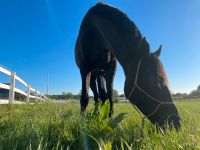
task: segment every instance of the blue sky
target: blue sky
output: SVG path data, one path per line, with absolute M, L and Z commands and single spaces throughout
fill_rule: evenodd
M 62 93 L 63 91 L 76 93 L 80 91 L 81 85 L 81 81 L 79 71 L 75 64 L 74 57 L 74 46 L 82 18 L 90 7 L 97 3 L 97 0 L 70 0 L 36 0 L 32 1 L 22 0 L 0 0 L 0 64 L 16 72 L 21 77 L 35 88 L 40 90 L 45 93 L 46 92 L 47 74 L 49 74 L 49 92 L 52 94 Z M 136 24 L 142 33 L 150 43 L 153 52 L 163 43 L 163 49 L 161 55 L 161 60 L 166 70 L 169 79 L 170 87 L 173 92 L 189 92 L 197 87 L 200 83 L 200 0 L 166 0 L 153 0 L 149 1 L 145 0 L 105 0 L 105 2 L 114 6 L 125 12 Z M 124 82 L 124 74 L 119 64 L 118 69 L 115 79 L 114 86 L 121 94 L 123 92 Z M 9 79 L 0 73 L 0 82 L 8 82 Z

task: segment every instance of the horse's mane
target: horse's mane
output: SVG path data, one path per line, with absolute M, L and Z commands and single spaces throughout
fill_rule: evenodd
M 123 21 L 125 20 L 129 22 L 132 22 L 134 24 L 127 15 L 118 9 L 110 5 L 105 4 L 101 3 L 97 3 L 96 5 L 90 8 L 88 12 L 92 12 L 91 13 L 100 15 L 110 19 L 113 21 L 117 21 L 121 22 L 123 19 Z
M 163 78 L 164 85 L 165 83 L 168 87 L 169 84 L 167 76 L 164 68 L 161 62 L 160 63 L 160 59 L 158 65 L 158 70 L 159 76 Z

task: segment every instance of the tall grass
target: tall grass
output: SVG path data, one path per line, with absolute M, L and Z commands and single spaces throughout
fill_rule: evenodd
M 179 132 L 172 130 L 167 130 L 164 135 L 156 130 L 156 128 L 146 120 L 144 128 L 141 127 L 141 118 L 129 103 L 123 103 L 115 104 L 115 116 L 111 119 L 101 119 L 98 122 L 97 117 L 92 116 L 90 112 L 94 105 L 91 103 L 88 109 L 88 114 L 84 117 L 80 117 L 79 108 L 79 103 L 56 104 L 50 103 L 27 105 L 15 105 L 11 106 L 5 105 L 0 105 L 0 149 L 4 150 L 9 149 L 21 149 L 19 150 L 28 149 L 81 149 L 146 149 L 167 149 L 171 150 L 178 149 L 200 149 L 200 101 L 191 101 L 189 100 L 185 101 L 178 101 L 177 104 L 182 120 L 182 126 Z

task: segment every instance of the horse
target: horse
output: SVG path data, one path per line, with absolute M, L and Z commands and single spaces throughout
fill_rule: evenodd
M 80 26 L 79 34 L 78 35 L 75 46 L 75 57 L 76 63 L 79 68 L 82 80 L 82 92 L 80 100 L 81 109 L 81 113 L 84 113 L 88 104 L 89 99 L 88 94 L 91 78 L 90 78 L 94 71 L 100 72 L 105 74 L 105 78 L 107 93 L 107 97 L 109 98 L 110 106 L 110 117 L 113 112 L 113 103 L 112 99 L 113 89 L 113 81 L 116 70 L 117 60 L 122 67 L 125 75 L 124 93 L 128 100 L 139 109 L 145 117 L 143 118 L 148 118 L 151 123 L 163 127 L 166 123 L 178 130 L 181 124 L 181 120 L 175 103 L 171 95 L 168 85 L 168 80 L 163 66 L 159 58 L 162 45 L 156 52 L 151 52 L 150 46 L 147 40 L 142 35 L 135 23 L 124 13 L 118 9 L 109 5 L 101 3 L 98 3 L 90 8 L 84 17 Z

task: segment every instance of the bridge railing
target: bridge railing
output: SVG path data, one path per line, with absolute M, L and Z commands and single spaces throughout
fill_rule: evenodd
M 40 100 L 43 101 L 45 96 L 39 91 L 31 87 L 31 86 L 18 76 L 17 76 L 15 72 L 11 71 L 8 70 L 1 66 L 0 67 L 0 73 L 2 73 L 8 75 L 10 78 L 10 83 L 8 84 L 0 83 L 0 89 L 5 89 L 9 91 L 9 103 L 12 104 L 14 103 L 15 99 L 15 92 L 20 94 L 26 96 L 26 102 L 29 103 L 30 98 L 32 98 L 36 100 Z M 27 90 L 25 91 L 24 91 L 20 89 L 15 87 L 16 81 L 20 82 L 23 86 L 24 85 Z

